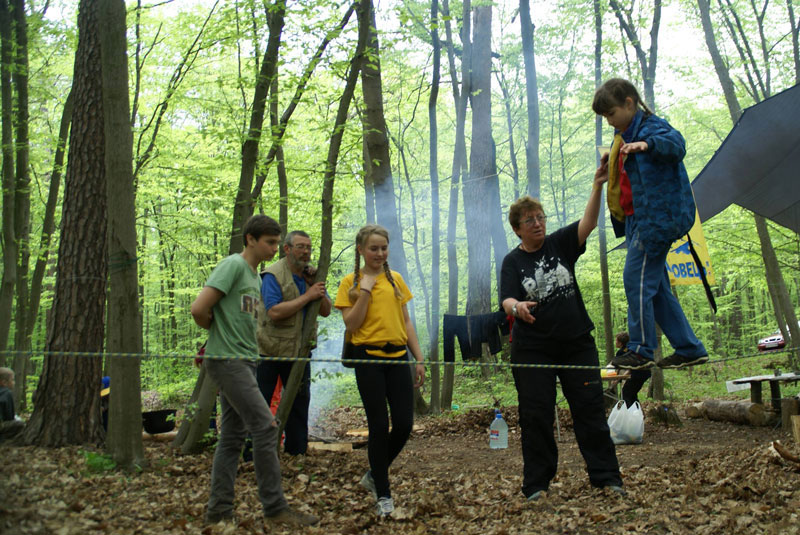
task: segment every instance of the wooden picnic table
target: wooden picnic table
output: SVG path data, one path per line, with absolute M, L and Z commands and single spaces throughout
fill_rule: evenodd
M 762 395 L 762 384 L 769 381 L 771 398 L 771 405 L 777 412 L 781 412 L 781 396 L 780 387 L 781 383 L 787 383 L 800 381 L 800 375 L 793 372 L 789 373 L 784 373 L 776 375 L 764 375 L 740 378 L 732 381 L 733 384 L 750 384 L 751 402 L 756 403 L 763 404 Z

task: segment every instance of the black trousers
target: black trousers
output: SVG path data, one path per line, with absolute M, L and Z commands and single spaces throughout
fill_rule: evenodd
M 622 398 L 625 402 L 627 407 L 631 407 L 636 402 L 638 402 L 638 394 L 646 381 L 651 377 L 651 371 L 647 369 L 643 370 L 631 370 L 630 378 L 625 382 L 622 388 Z
M 388 468 L 403 448 L 409 437 L 413 426 L 413 385 L 408 365 L 392 364 L 357 364 L 354 369 L 358 388 L 365 410 L 369 432 L 368 445 L 368 456 L 371 474 L 379 497 L 391 497 L 388 475 Z M 387 408 L 387 400 L 391 416 L 392 428 L 389 432 L 389 412 Z M 407 362 L 407 356 L 399 358 Z
M 561 386 L 570 408 L 577 442 L 585 461 L 591 485 L 598 487 L 622 484 L 614 445 L 611 439 L 604 409 L 603 392 L 599 370 L 578 370 L 543 368 L 513 368 L 513 374 L 518 394 L 523 460 L 523 493 L 527 497 L 539 490 L 546 490 L 557 471 L 558 451 L 553 431 L 556 396 L 556 377 L 560 380 Z M 546 348 L 530 349 L 519 347 L 515 340 L 512 344 L 512 363 L 547 364 L 564 364 L 598 366 L 598 358 L 593 336 L 586 334 L 575 340 L 558 343 Z
M 288 416 L 285 428 L 284 451 L 291 455 L 305 454 L 308 446 L 308 419 L 310 400 L 310 362 L 306 362 L 301 384 Z M 257 380 L 260 391 L 269 405 L 279 376 L 283 385 L 287 385 L 293 364 L 293 361 L 260 361 L 257 370 Z

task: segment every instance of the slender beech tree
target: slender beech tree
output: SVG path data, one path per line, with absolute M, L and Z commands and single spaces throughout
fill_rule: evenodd
M 53 168 L 50 175 L 49 186 L 37 257 L 31 282 L 30 297 L 28 308 L 30 320 L 26 322 L 25 345 L 30 347 L 35 320 L 39 313 L 39 307 L 42 293 L 44 276 L 48 263 L 52 238 L 55 231 L 55 214 L 58 203 L 62 170 L 71 121 L 73 105 L 72 91 L 70 91 L 64 104 L 61 118 L 58 138 L 54 153 Z M 16 405 L 23 409 L 27 408 L 27 378 L 29 359 L 29 355 L 19 354 L 15 360 L 14 368 L 16 380 L 16 386 L 14 392 Z
M 106 0 L 101 3 L 99 19 L 102 65 L 103 104 L 105 127 L 105 162 L 107 183 L 109 264 L 108 323 L 108 351 L 112 353 L 142 354 L 142 327 L 138 296 L 136 217 L 132 163 L 133 143 L 130 115 L 126 29 L 126 10 L 124 0 Z M 112 394 L 110 400 L 106 449 L 119 466 L 129 469 L 146 464 L 142 442 L 140 356 L 112 357 L 109 362 Z
M 610 285 L 608 271 L 606 226 L 606 213 L 604 199 L 605 192 L 604 189 L 601 193 L 601 208 L 598 219 L 599 253 L 601 277 L 603 318 L 604 326 L 604 342 L 607 363 L 613 358 L 615 351 L 613 327 L 613 321 L 611 310 Z M 602 23 L 603 19 L 601 6 L 599 0 L 594 0 L 593 4 L 595 28 L 594 70 L 595 88 L 599 88 L 602 83 Z M 595 147 L 603 146 L 603 117 L 595 116 Z M 596 165 L 600 164 L 601 154 L 596 150 Z
M 389 147 L 389 141 L 384 112 L 379 40 L 373 1 L 369 0 L 368 11 L 359 13 L 359 25 L 366 25 L 369 30 L 366 53 L 368 59 L 363 62 L 361 69 L 361 81 L 365 111 L 362 117 L 364 128 L 364 138 L 369 165 L 369 175 L 365 177 L 365 187 L 372 188 L 374 193 L 376 221 L 388 230 L 392 245 L 389 250 L 389 266 L 399 272 L 404 279 L 409 280 L 406 255 L 403 243 L 403 236 L 396 205 Z M 427 406 L 418 389 L 414 389 L 416 413 L 427 413 Z M 413 367 L 409 367 L 409 373 L 414 374 Z
M 13 92 L 11 76 L 13 68 L 13 41 L 11 15 L 8 0 L 0 0 L 0 83 L 2 123 L 2 172 L 3 220 L 2 224 L 3 240 L 3 273 L 0 288 L 0 365 L 6 366 L 6 359 L 3 353 L 6 349 L 10 330 L 15 289 L 17 278 L 18 245 L 15 230 L 15 177 L 13 135 Z
M 459 272 L 456 240 L 458 213 L 459 192 L 463 182 L 462 177 L 466 179 L 468 175 L 465 132 L 467 105 L 471 88 L 471 0 L 463 0 L 461 39 L 462 44 L 461 67 L 461 90 L 458 84 L 458 73 L 455 62 L 455 46 L 450 22 L 451 18 L 448 0 L 443 0 L 442 6 L 445 25 L 448 58 L 456 118 L 455 143 L 451 172 L 447 232 L 448 292 L 448 314 L 459 314 Z M 451 365 L 445 365 L 441 397 L 441 407 L 445 410 L 451 409 L 455 368 Z
M 438 142 L 437 103 L 440 79 L 441 47 L 438 30 L 439 22 L 438 14 L 439 10 L 438 0 L 431 0 L 430 21 L 430 32 L 433 49 L 431 86 L 428 105 L 429 133 L 429 168 L 431 191 L 431 211 L 432 215 L 431 226 L 431 323 L 429 331 L 429 359 L 433 362 L 430 367 L 431 383 L 431 412 L 437 414 L 441 412 L 440 395 L 440 370 L 437 364 L 439 355 L 440 275 L 440 220 L 438 158 Z
M 508 251 L 500 208 L 499 187 L 496 165 L 495 143 L 492 136 L 491 97 L 491 32 L 492 10 L 490 5 L 481 5 L 473 9 L 472 89 L 471 94 L 472 112 L 472 141 L 470 151 L 470 182 L 464 185 L 463 190 L 468 246 L 468 294 L 466 315 L 489 313 L 492 305 L 491 255 L 486 254 L 487 240 L 491 243 L 495 261 L 495 280 L 499 282 L 502 259 Z M 481 367 L 484 377 L 489 377 L 489 367 Z
M 315 281 L 326 281 L 331 259 L 333 224 L 333 193 L 338 159 L 349 110 L 355 91 L 361 69 L 365 61 L 367 45 L 369 37 L 369 26 L 361 23 L 368 19 L 371 8 L 371 0 L 361 0 L 357 5 L 359 25 L 357 47 L 351 60 L 344 90 L 340 99 L 326 159 L 323 181 L 322 204 L 322 217 L 320 255 Z M 302 379 L 304 363 L 300 362 L 293 366 L 279 405 L 276 416 L 280 422 L 280 432 L 285 428 L 285 423 L 299 388 Z M 310 340 L 315 321 L 305 321 L 301 335 L 304 340 Z M 306 316 L 315 319 L 322 301 L 316 300 L 310 304 Z M 307 347 L 299 354 L 308 354 L 311 347 Z
M 539 128 L 539 116 L 538 83 L 535 60 L 534 37 L 535 27 L 532 23 L 529 0 L 520 0 L 519 5 L 523 58 L 525 69 L 527 116 L 528 120 L 527 129 L 526 152 L 526 170 L 528 183 L 527 192 L 533 198 L 540 198 L 540 171 L 539 148 L 540 137 Z
M 16 94 L 16 106 L 14 112 L 15 140 L 15 213 L 14 220 L 16 241 L 18 247 L 15 318 L 15 346 L 18 351 L 30 351 L 30 341 L 27 335 L 28 330 L 27 325 L 34 320 L 29 307 L 29 279 L 28 275 L 30 259 L 30 189 L 29 144 L 28 65 L 28 52 L 27 19 L 24 0 L 12 0 L 12 13 L 14 41 L 14 70 L 12 78 Z M 24 372 L 28 354 L 18 354 L 15 358 L 14 369 Z

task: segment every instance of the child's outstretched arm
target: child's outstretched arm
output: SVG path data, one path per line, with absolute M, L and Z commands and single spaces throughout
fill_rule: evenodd
M 656 117 L 652 117 L 647 121 L 652 124 L 644 125 L 640 133 L 640 141 L 646 143 L 648 155 L 654 160 L 666 163 L 677 163 L 683 160 L 686 153 L 686 148 L 685 141 L 680 132 L 672 127 L 664 120 Z
M 597 225 L 602 193 L 602 184 L 608 181 L 608 155 L 606 152 L 601 159 L 601 162 L 595 173 L 592 191 L 586 206 L 584 214 L 578 225 L 578 242 L 579 246 L 583 245 L 588 237 Z

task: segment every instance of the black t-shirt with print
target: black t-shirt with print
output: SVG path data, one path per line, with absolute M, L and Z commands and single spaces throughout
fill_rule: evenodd
M 542 248 L 530 254 L 517 247 L 507 254 L 503 261 L 501 275 L 501 301 L 511 297 L 521 301 L 538 301 L 534 324 L 530 324 L 520 320 L 514 322 L 512 335 L 515 345 L 523 347 L 538 347 L 550 345 L 554 342 L 573 340 L 593 330 L 594 326 L 585 308 L 575 276 L 574 267 L 578 258 L 585 250 L 585 244 L 578 246 L 577 221 L 546 236 Z

